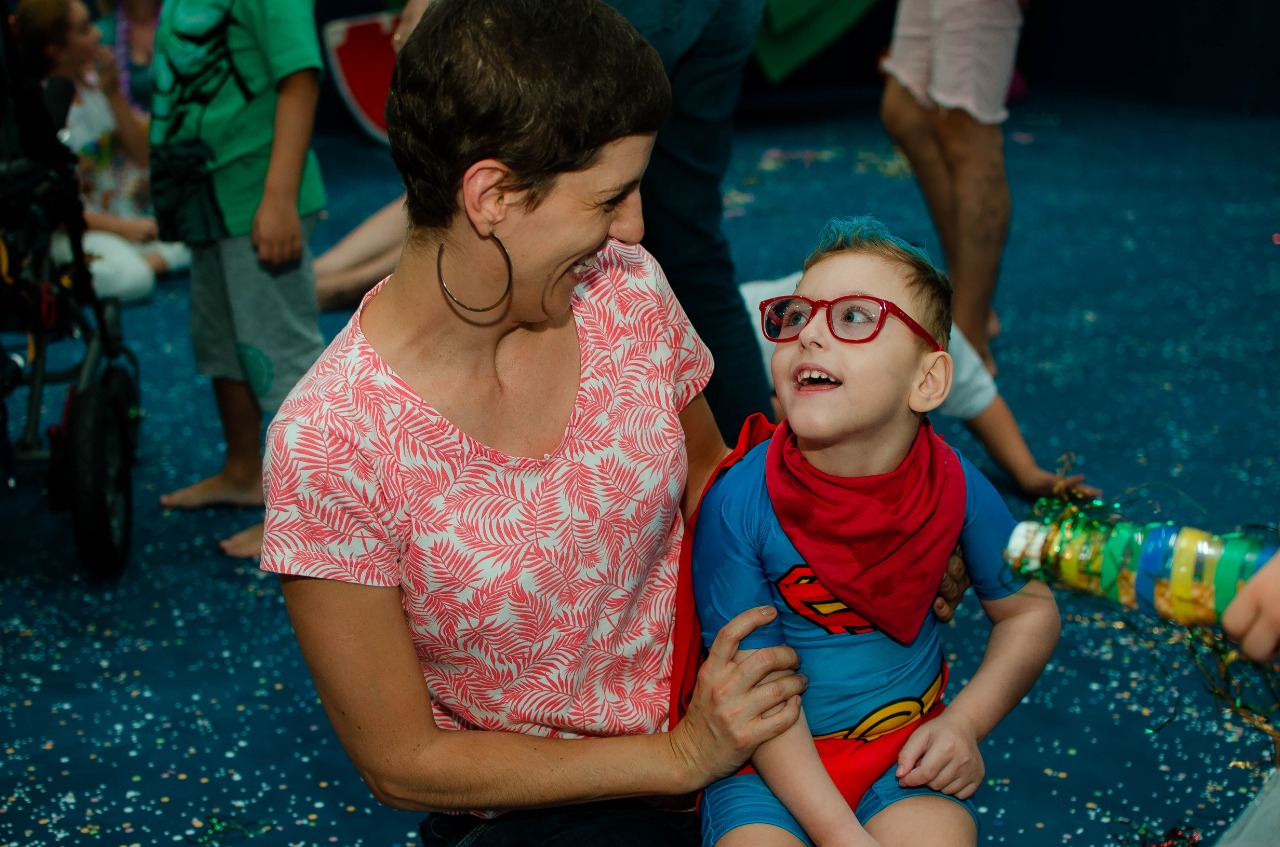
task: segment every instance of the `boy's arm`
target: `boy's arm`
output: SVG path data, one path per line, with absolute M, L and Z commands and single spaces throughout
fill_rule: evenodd
M 788 730 L 759 746 L 752 757 L 752 764 L 770 789 L 801 825 L 812 841 L 819 847 L 830 845 L 849 845 L 853 847 L 878 847 L 878 842 L 868 834 L 830 778 L 817 752 L 802 709 L 798 720 Z M 740 650 L 734 658 L 738 662 L 745 660 L 755 650 Z
M 297 205 L 302 176 L 310 146 L 319 88 L 318 70 L 311 68 L 288 74 L 279 83 L 271 154 L 262 197 L 252 225 L 252 242 L 256 248 L 259 261 L 271 267 L 295 261 L 303 254 L 302 229 Z
M 984 770 L 978 745 L 1029 691 L 1056 648 L 1062 622 L 1052 593 L 1044 583 L 1032 581 L 1015 594 L 995 600 L 982 600 L 983 607 L 993 624 L 981 665 L 967 685 L 961 690 L 942 715 L 916 729 L 900 753 L 897 774 L 903 786 L 926 786 L 963 799 L 972 795 L 981 782 Z

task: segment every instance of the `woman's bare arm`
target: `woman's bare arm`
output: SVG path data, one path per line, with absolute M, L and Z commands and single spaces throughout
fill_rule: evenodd
M 737 769 L 760 743 L 784 730 L 796 720 L 804 679 L 794 673 L 760 684 L 769 675 L 796 667 L 795 653 L 783 648 L 758 651 L 750 662 L 733 662 L 740 638 L 775 615 L 772 609 L 745 612 L 725 627 L 701 670 L 688 714 L 671 733 L 588 740 L 551 739 L 504 732 L 442 730 L 435 724 L 428 693 L 404 616 L 399 589 L 357 585 L 331 580 L 284 576 L 281 583 L 293 627 L 328 718 L 353 763 L 378 800 L 392 807 L 430 811 L 528 808 L 634 796 L 685 794 Z

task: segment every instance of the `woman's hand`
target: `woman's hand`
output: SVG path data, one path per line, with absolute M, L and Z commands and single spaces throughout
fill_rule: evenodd
M 934 614 L 941 622 L 946 623 L 952 620 L 964 594 L 971 584 L 960 547 L 957 545 L 950 558 L 933 605 Z
M 962 799 L 972 796 L 981 784 L 985 770 L 976 735 L 959 716 L 947 711 L 938 717 L 920 726 L 911 735 L 899 755 L 896 774 L 902 786 L 918 786 L 925 785 L 934 790 Z
M 669 736 L 675 755 L 700 786 L 733 773 L 747 761 L 758 745 L 782 733 L 796 722 L 800 712 L 800 698 L 808 679 L 794 671 L 798 668 L 798 656 L 786 646 L 759 649 L 741 663 L 734 662 L 741 640 L 759 626 L 771 622 L 778 612 L 771 607 L 759 607 L 739 614 L 721 629 L 699 671 L 689 710 Z

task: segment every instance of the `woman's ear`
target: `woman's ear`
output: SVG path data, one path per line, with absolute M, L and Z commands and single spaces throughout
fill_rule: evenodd
M 495 226 L 506 217 L 507 211 L 515 199 L 514 193 L 507 186 L 512 175 L 510 170 L 502 163 L 493 159 L 485 159 L 472 164 L 464 174 L 461 188 L 463 209 L 475 230 L 482 236 L 487 236 L 493 232 Z
M 952 381 L 953 361 L 946 351 L 936 351 L 925 354 L 922 358 L 917 373 L 916 383 L 912 390 L 909 402 L 910 407 L 913 411 L 924 414 L 934 410 L 948 397 Z

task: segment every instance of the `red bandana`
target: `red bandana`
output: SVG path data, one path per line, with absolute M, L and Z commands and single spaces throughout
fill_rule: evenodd
M 795 437 L 785 421 L 777 427 L 767 448 L 766 485 L 781 527 L 823 585 L 837 599 L 897 641 L 907 643 L 915 638 L 930 610 L 963 523 L 965 506 L 965 481 L 958 457 L 924 420 L 907 455 L 897 469 L 887 474 L 850 478 L 831 476 L 813 467 L 800 453 Z

